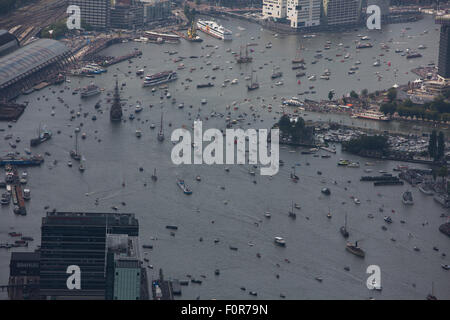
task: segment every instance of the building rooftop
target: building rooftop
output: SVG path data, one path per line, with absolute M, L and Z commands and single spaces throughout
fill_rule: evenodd
M 27 73 L 44 67 L 54 61 L 58 58 L 69 52 L 69 48 L 59 41 L 48 39 L 39 39 L 0 58 L 0 88 L 5 87 L 27 75 Z M 0 33 L 0 39 L 3 38 Z M 4 35 L 3 37 L 10 37 Z

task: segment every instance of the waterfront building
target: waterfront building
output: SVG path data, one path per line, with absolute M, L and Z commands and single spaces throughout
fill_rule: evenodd
M 107 283 L 113 285 L 108 287 L 112 289 L 112 295 L 110 298 L 114 300 L 140 300 L 144 294 L 146 288 L 140 285 L 143 283 L 142 278 L 142 272 L 141 263 L 139 255 L 139 246 L 137 237 L 131 237 L 127 235 L 119 234 L 107 234 L 108 260 Z M 107 286 L 107 296 L 110 294 Z
M 144 19 L 144 7 L 142 1 L 132 0 L 116 0 L 111 10 L 110 16 L 111 22 L 111 27 L 121 29 L 135 29 L 143 27 Z
M 5 99 L 10 99 L 20 94 L 22 90 L 26 90 L 40 82 L 45 76 L 59 72 L 63 64 L 72 56 L 69 48 L 61 42 L 50 39 L 38 39 L 25 46 L 19 48 L 0 58 L 0 100 Z
M 322 0 L 287 0 L 287 19 L 289 19 L 291 23 L 291 27 L 295 28 L 299 28 L 316 26 L 320 25 Z
M 279 19 L 286 18 L 287 14 L 287 0 L 263 0 L 263 8 L 262 13 L 264 18 L 270 18 Z
M 81 15 L 81 21 L 86 24 L 95 29 L 109 29 L 110 25 L 111 0 L 69 0 L 69 5 L 76 5 L 80 7 Z
M 171 15 L 171 8 L 170 1 L 166 0 L 142 0 L 143 6 L 143 19 L 145 24 L 151 23 L 157 21 L 163 20 L 169 18 Z
M 40 268 L 40 252 L 12 252 L 10 262 L 10 273 L 8 286 L 8 296 L 10 300 L 24 300 L 33 299 L 31 300 L 39 299 L 39 290 Z
M 348 26 L 357 24 L 359 21 L 361 13 L 361 0 L 323 0 L 323 4 L 324 20 L 328 26 Z
M 42 219 L 41 236 L 40 279 L 40 295 L 45 299 L 105 299 L 107 295 L 107 234 L 121 234 L 137 238 L 139 230 L 139 225 L 133 214 L 88 213 L 82 212 L 50 212 Z M 81 271 L 81 290 L 68 290 L 66 283 L 68 277 L 67 268 L 71 265 L 79 266 Z
M 367 6 L 373 5 L 377 5 L 380 9 L 381 13 L 381 23 L 383 24 L 387 22 L 388 21 L 389 13 L 390 13 L 389 8 L 390 4 L 390 0 L 367 0 Z

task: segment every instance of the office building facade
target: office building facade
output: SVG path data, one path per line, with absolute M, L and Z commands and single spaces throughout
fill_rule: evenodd
M 41 236 L 40 279 L 40 294 L 45 299 L 105 299 L 106 295 L 107 249 L 107 234 L 123 234 L 138 237 L 139 225 L 133 214 L 86 213 L 80 212 L 50 212 L 42 219 Z M 79 266 L 81 271 L 81 290 L 71 290 L 67 288 L 66 282 L 69 275 L 65 272 L 70 265 Z
M 360 20 L 361 10 L 361 0 L 323 0 L 323 4 L 324 20 L 328 26 L 346 26 L 358 24 Z
M 69 5 L 76 5 L 80 7 L 82 24 L 84 23 L 95 29 L 99 29 L 102 30 L 110 28 L 110 18 L 111 0 L 69 0 Z
M 170 17 L 172 13 L 171 12 L 171 8 L 170 1 L 166 0 L 142 0 L 143 6 L 143 14 L 144 24 L 146 24 L 166 19 Z
M 311 27 L 320 25 L 321 15 L 321 10 L 322 0 L 287 0 L 287 17 L 290 21 L 291 27 L 296 28 Z
M 274 19 L 286 18 L 287 14 L 287 0 L 263 0 L 263 8 L 262 13 L 265 19 L 266 18 L 276 18 Z

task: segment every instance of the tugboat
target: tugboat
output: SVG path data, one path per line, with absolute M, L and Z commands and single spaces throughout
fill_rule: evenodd
M 412 196 L 412 193 L 408 190 L 409 191 L 405 191 L 402 196 L 402 200 L 403 204 L 408 205 L 413 205 L 414 203 Z
M 349 232 L 347 230 L 347 213 L 345 216 L 345 221 L 344 226 L 341 226 L 340 231 L 340 232 L 344 238 L 348 238 L 349 236 Z
M 177 184 L 183 192 L 183 193 L 187 195 L 191 195 L 192 193 L 191 189 L 185 184 L 184 180 L 180 179 L 178 179 L 177 182 Z
M 50 139 L 51 139 L 52 135 L 51 131 L 47 130 L 44 125 L 44 127 L 42 131 L 39 125 L 38 133 L 38 137 L 30 140 L 30 145 L 31 147 L 36 146 Z
M 355 255 L 359 257 L 364 258 L 365 256 L 365 252 L 358 246 L 358 242 L 356 240 L 355 244 L 349 243 L 347 243 L 346 248 L 346 250 Z
M 110 112 L 110 120 L 113 122 L 120 122 L 122 119 L 122 114 L 121 101 L 118 84 L 118 80 L 116 78 L 116 83 L 114 92 L 113 101 Z

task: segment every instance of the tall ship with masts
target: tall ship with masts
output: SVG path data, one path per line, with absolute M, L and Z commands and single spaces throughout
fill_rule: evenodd
M 236 58 L 236 62 L 240 64 L 243 63 L 248 63 L 252 62 L 252 58 L 248 53 L 248 45 L 246 45 L 245 48 L 245 55 L 241 54 L 243 53 L 242 46 L 241 46 L 239 55 L 237 59 Z
M 160 132 L 159 130 L 158 135 L 157 137 L 158 141 L 162 142 L 164 140 L 163 123 L 163 113 L 161 113 Z
M 300 57 L 300 47 L 297 51 L 296 57 L 292 60 L 292 64 L 302 64 L 304 63 L 304 59 Z
M 255 81 L 253 78 L 253 71 L 252 69 L 251 77 L 251 81 L 249 85 L 247 85 L 248 92 L 249 91 L 255 90 L 259 88 L 259 84 L 257 80 L 257 75 Z
M 118 82 L 117 78 L 116 83 L 114 91 L 113 102 L 110 112 L 110 120 L 114 122 L 121 121 L 122 117 L 121 99 L 119 91 Z

